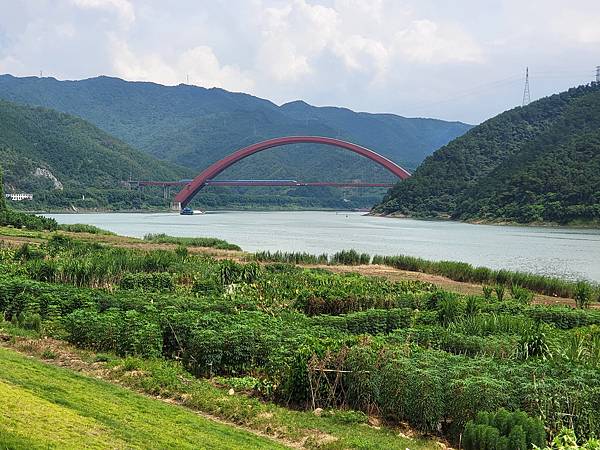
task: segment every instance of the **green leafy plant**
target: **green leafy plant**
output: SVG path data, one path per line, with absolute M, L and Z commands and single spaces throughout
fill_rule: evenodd
M 592 298 L 593 292 L 591 288 L 587 282 L 583 281 L 580 281 L 576 284 L 574 296 L 576 303 L 577 307 L 582 309 L 589 308 Z
M 498 301 L 503 301 L 505 292 L 505 286 L 502 284 L 497 284 L 494 286 L 494 290 L 496 294 Z

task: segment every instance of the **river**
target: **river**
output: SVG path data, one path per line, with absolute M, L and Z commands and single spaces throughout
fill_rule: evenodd
M 354 249 L 372 254 L 394 255 L 403 254 L 434 260 L 446 260 L 461 261 L 497 269 L 501 268 L 576 279 L 584 278 L 600 283 L 600 230 L 553 227 L 527 227 L 480 225 L 443 221 L 426 221 L 365 216 L 360 213 L 308 211 L 294 212 L 237 212 L 209 212 L 192 216 L 181 216 L 175 213 L 157 213 L 47 214 L 61 223 L 78 223 L 91 224 L 125 236 L 142 237 L 148 233 L 164 233 L 174 236 L 196 236 L 217 237 L 239 245 L 246 251 L 268 250 L 303 251 L 311 253 L 332 253 L 344 249 Z

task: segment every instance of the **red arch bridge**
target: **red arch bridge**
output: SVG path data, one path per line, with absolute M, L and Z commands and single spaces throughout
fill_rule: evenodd
M 214 178 L 226 169 L 243 159 L 253 154 L 269 149 L 286 145 L 297 144 L 322 144 L 344 149 L 358 154 L 371 160 L 380 165 L 402 180 L 412 176 L 409 172 L 395 163 L 370 149 L 345 141 L 328 137 L 310 136 L 290 136 L 271 139 L 250 145 L 235 152 L 208 167 L 192 180 L 184 180 L 172 182 L 142 181 L 128 181 L 130 185 L 141 186 L 161 186 L 165 189 L 172 186 L 184 186 L 176 196 L 173 203 L 174 210 L 184 208 L 200 190 L 206 186 L 323 186 L 346 187 L 390 187 L 394 184 L 386 183 L 363 183 L 355 182 L 345 183 L 323 182 L 299 182 L 295 180 L 215 180 Z

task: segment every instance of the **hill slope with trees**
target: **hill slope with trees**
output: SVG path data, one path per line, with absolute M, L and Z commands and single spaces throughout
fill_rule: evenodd
M 569 90 L 503 113 L 483 123 L 443 147 L 427 158 L 410 179 L 395 186 L 388 194 L 382 203 L 374 208 L 374 212 L 389 215 L 424 217 L 447 217 L 459 220 L 509 221 L 523 223 L 542 222 L 571 223 L 600 221 L 600 103 L 600 84 L 594 83 Z
M 44 108 L 23 106 L 0 100 L 0 151 L 4 173 L 4 185 L 7 192 L 34 192 L 34 201 L 27 206 L 55 206 L 104 207 L 108 206 L 135 207 L 136 202 L 145 201 L 139 193 L 126 190 L 119 182 L 132 176 L 137 179 L 157 179 L 172 180 L 188 175 L 187 171 L 174 165 L 163 162 L 130 147 L 80 118 Z
M 269 101 L 241 93 L 234 93 L 215 88 L 209 89 L 189 85 L 167 86 L 144 82 L 130 82 L 115 78 L 100 77 L 77 81 L 59 81 L 52 78 L 19 78 L 8 75 L 0 75 L 0 98 L 23 104 L 47 107 L 81 117 L 136 148 L 162 159 L 199 170 L 242 147 L 265 139 L 287 135 L 319 135 L 346 139 L 371 148 L 411 170 L 436 149 L 468 130 L 472 126 L 458 122 L 448 122 L 434 119 L 406 118 L 390 114 L 365 114 L 341 108 L 318 108 L 299 101 L 279 106 Z M 320 146 L 295 146 L 255 155 L 226 172 L 227 177 L 237 176 L 267 178 L 289 178 L 310 181 L 326 179 L 350 180 L 363 177 L 365 165 L 372 166 L 370 162 L 344 151 Z

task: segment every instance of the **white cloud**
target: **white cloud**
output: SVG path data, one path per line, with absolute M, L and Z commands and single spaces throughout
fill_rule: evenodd
M 222 65 L 211 48 L 207 46 L 198 46 L 186 50 L 172 60 L 168 60 L 159 54 L 151 52 L 140 54 L 134 53 L 124 41 L 112 35 L 112 54 L 113 66 L 117 75 L 130 80 L 152 81 L 170 85 L 176 85 L 186 81 L 186 77 L 189 75 L 190 83 L 206 87 L 220 87 L 235 91 L 249 91 L 253 89 L 254 83 L 251 78 L 236 66 Z
M 472 38 L 460 29 L 448 27 L 444 29 L 439 27 L 436 23 L 429 20 L 414 20 L 407 28 L 397 32 L 395 36 L 394 49 L 401 55 L 412 62 L 444 64 L 454 62 L 483 62 L 483 51 Z
M 596 0 L 505 0 L 501 2 L 418 0 L 184 0 L 169 2 L 159 0 L 0 0 L 0 72 L 35 76 L 42 69 L 45 76 L 74 79 L 104 74 L 168 84 L 184 82 L 188 73 L 193 84 L 245 91 L 280 103 L 300 98 L 316 104 L 329 104 L 374 111 L 389 111 L 409 115 L 430 115 L 475 122 L 514 105 L 522 95 L 521 72 L 529 65 L 534 96 L 545 95 L 592 79 L 600 42 L 600 6 Z M 458 95 L 483 81 L 513 80 L 470 96 Z
M 336 54 L 341 57 L 344 62 L 346 67 L 352 70 L 368 72 L 384 75 L 388 68 L 390 55 L 388 49 L 382 42 L 359 35 L 351 35 L 346 38 L 336 41 L 333 49 Z
M 135 20 L 135 13 L 133 5 L 131 4 L 129 0 L 69 0 L 76 6 L 85 9 L 98 9 L 116 12 L 123 22 L 128 25 L 132 24 Z
M 296 81 L 313 72 L 312 60 L 329 45 L 336 31 L 337 14 L 334 9 L 318 5 L 312 5 L 303 0 L 295 0 L 289 4 L 282 7 L 272 7 L 264 9 L 263 20 L 259 23 L 261 40 L 257 57 L 257 68 L 280 82 L 291 82 Z

